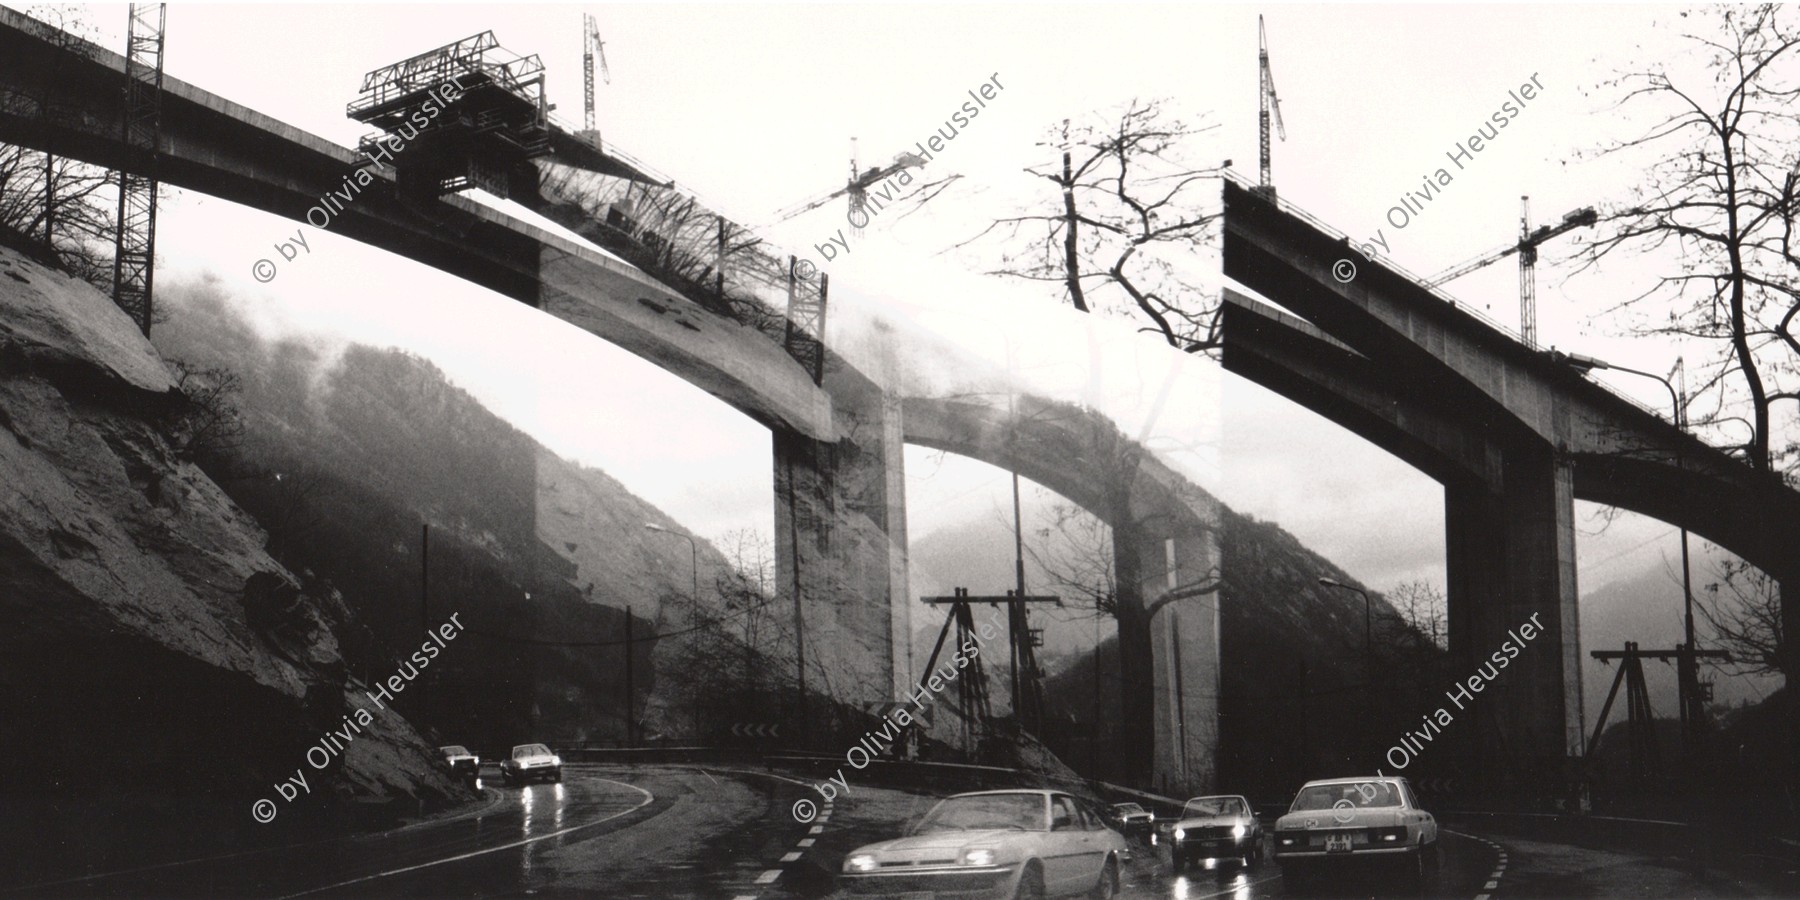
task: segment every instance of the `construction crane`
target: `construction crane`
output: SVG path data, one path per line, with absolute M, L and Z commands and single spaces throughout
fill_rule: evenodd
M 1436 287 L 1486 266 L 1514 253 L 1518 253 L 1520 258 L 1520 326 L 1522 339 L 1528 345 L 1535 345 L 1536 333 L 1535 308 L 1535 265 L 1538 255 L 1538 246 L 1555 237 L 1579 227 L 1588 227 L 1597 224 L 1597 213 L 1595 207 L 1585 207 L 1565 214 L 1560 223 L 1532 229 L 1530 225 L 1529 196 L 1522 199 L 1521 227 L 1519 240 L 1514 244 L 1489 252 L 1439 273 L 1426 282 L 1426 287 Z
M 1281 140 L 1285 142 L 1285 126 L 1280 115 L 1279 102 L 1271 72 L 1263 18 L 1259 14 L 1259 55 L 1260 77 L 1259 101 L 1260 157 L 1260 185 L 1265 192 L 1272 193 L 1270 124 L 1272 119 Z
M 869 187 L 907 168 L 922 167 L 926 162 L 916 154 L 908 152 L 899 153 L 889 165 L 881 167 L 871 167 L 866 171 L 859 173 L 855 140 L 853 136 L 850 163 L 850 175 L 845 186 L 776 212 L 775 222 L 783 222 L 820 207 L 841 196 L 849 196 L 847 218 L 855 235 L 860 236 L 869 219 L 867 212 L 867 192 Z M 859 224 L 858 213 L 862 213 Z
M 590 14 L 583 15 L 584 52 L 583 58 L 584 74 L 584 134 L 597 135 L 596 110 L 596 90 L 595 79 L 596 67 L 605 83 L 610 84 L 610 73 L 604 54 L 604 43 L 601 39 L 595 18 Z
M 145 336 L 149 336 L 154 319 L 153 296 L 163 74 L 164 31 L 166 22 L 166 4 L 133 4 L 129 5 L 124 98 L 125 137 L 131 153 L 146 167 L 142 175 L 120 168 L 117 172 L 118 199 L 113 272 L 113 300 L 130 315 Z

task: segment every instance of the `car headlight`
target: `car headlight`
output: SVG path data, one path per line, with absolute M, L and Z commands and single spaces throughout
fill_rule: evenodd
M 551 760 L 551 765 L 561 766 L 562 762 L 559 756 L 553 756 Z
M 1153 810 L 1149 815 L 1149 819 L 1151 822 L 1155 822 L 1155 816 Z
M 1173 832 L 1173 836 L 1176 841 L 1180 841 L 1185 839 L 1185 830 L 1180 827 L 1176 827 Z
M 1234 838 L 1243 838 L 1247 832 L 1247 828 L 1242 824 L 1238 824 L 1233 827 L 1232 834 Z
M 993 849 L 985 848 L 966 850 L 961 859 L 962 865 L 977 866 L 988 866 L 994 864 L 995 854 Z
M 848 871 L 861 872 L 874 871 L 877 867 L 876 857 L 871 854 L 863 853 L 853 855 L 846 860 L 845 867 Z

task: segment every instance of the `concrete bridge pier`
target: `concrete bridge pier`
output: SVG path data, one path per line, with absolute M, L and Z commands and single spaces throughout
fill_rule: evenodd
M 1501 485 L 1491 486 L 1470 479 L 1446 483 L 1445 497 L 1449 635 L 1452 667 L 1448 675 L 1468 690 L 1466 698 L 1452 685 L 1441 706 L 1452 716 L 1482 780 L 1518 772 L 1531 762 L 1581 755 L 1585 746 L 1580 657 L 1571 466 L 1543 447 L 1505 449 Z M 1468 687 L 1472 677 L 1481 690 Z M 1509 641 L 1518 653 L 1507 653 Z M 1533 636 L 1524 639 L 1527 624 Z
M 1154 789 L 1177 797 L 1208 793 L 1216 789 L 1220 676 L 1220 630 L 1218 578 L 1221 570 L 1217 526 L 1190 520 L 1167 523 L 1170 527 L 1126 550 L 1143 558 L 1139 571 L 1154 573 L 1144 593 L 1151 598 L 1149 636 L 1152 652 L 1155 744 L 1151 767 Z
M 903 453 L 900 403 L 878 392 L 834 395 L 834 416 L 841 438 L 827 443 L 784 428 L 773 430 L 778 615 L 788 614 L 804 664 L 804 686 L 808 697 L 829 696 L 838 704 L 859 708 L 864 702 L 895 700 L 911 688 L 907 646 L 911 628 L 907 578 Z M 802 740 L 827 736 L 832 713 L 810 699 L 792 724 Z

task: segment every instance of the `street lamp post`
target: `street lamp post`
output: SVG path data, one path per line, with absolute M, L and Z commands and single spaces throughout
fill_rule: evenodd
M 1364 590 L 1356 586 L 1343 583 L 1329 577 L 1322 576 L 1318 580 L 1321 585 L 1354 591 L 1362 596 L 1365 602 L 1365 667 L 1364 704 L 1365 728 L 1369 724 L 1368 720 L 1373 718 L 1373 678 L 1374 674 L 1372 632 L 1372 602 L 1369 594 Z
M 645 527 L 649 530 L 681 537 L 690 544 L 692 582 L 691 605 L 691 625 L 697 625 L 699 621 L 698 608 L 698 586 L 697 545 L 692 537 L 684 533 L 665 528 L 654 523 L 645 523 Z
M 1372 607 L 1369 594 L 1361 588 L 1340 582 L 1328 577 L 1321 577 L 1317 580 L 1322 585 L 1350 590 L 1362 595 L 1365 602 L 1365 657 L 1366 681 L 1372 681 L 1373 672 L 1372 649 Z
M 1690 752 L 1694 749 L 1694 741 L 1698 727 L 1698 693 L 1696 661 L 1692 654 L 1696 647 L 1691 579 L 1688 531 L 1684 522 L 1678 524 L 1680 532 L 1684 602 L 1684 631 L 1685 651 L 1678 659 L 1681 701 L 1681 721 L 1684 739 Z M 1672 382 L 1664 376 L 1611 363 L 1589 356 L 1552 350 L 1550 356 L 1582 374 L 1598 369 L 1610 369 L 1652 379 L 1662 384 L 1670 394 L 1672 424 L 1685 434 L 1687 427 L 1685 404 Z M 1685 472 L 1685 450 L 1678 440 L 1676 458 L 1678 472 Z

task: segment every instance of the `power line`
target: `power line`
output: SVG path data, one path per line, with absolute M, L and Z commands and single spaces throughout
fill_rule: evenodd
M 494 634 L 466 628 L 464 632 L 499 642 L 539 646 L 568 647 L 599 647 L 625 645 L 627 640 L 589 641 L 553 641 Z M 716 626 L 742 615 L 769 605 L 775 601 L 771 599 L 724 617 L 674 632 L 636 636 L 630 639 L 630 643 L 684 635 Z

